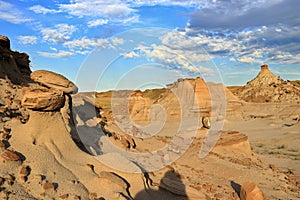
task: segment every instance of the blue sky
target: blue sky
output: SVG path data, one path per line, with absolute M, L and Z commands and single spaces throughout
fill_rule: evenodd
M 176 0 L 78 0 L 10 0 L 4 1 L 0 0 L 0 34 L 8 36 L 11 40 L 11 46 L 13 50 L 26 52 L 30 55 L 32 70 L 45 69 L 61 73 L 76 83 L 81 91 L 94 90 L 102 90 L 120 88 L 146 88 L 165 84 L 180 77 L 194 77 L 201 76 L 208 81 L 222 82 L 226 85 L 243 85 L 257 74 L 261 64 L 269 64 L 270 69 L 280 77 L 291 80 L 300 78 L 300 16 L 299 12 L 300 0 L 246 0 L 242 1 L 234 0 L 194 0 L 190 1 Z

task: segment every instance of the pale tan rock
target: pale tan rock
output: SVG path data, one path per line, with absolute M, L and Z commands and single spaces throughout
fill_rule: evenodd
M 50 88 L 54 88 L 62 91 L 68 94 L 74 93 L 73 94 L 78 92 L 78 90 L 77 86 L 65 77 L 61 75 L 50 71 L 44 70 L 38 70 L 33 72 L 32 72 L 30 76 L 33 81 L 34 79 L 34 81 L 42 84 Z
M 24 96 L 23 94 L 22 104 L 23 106 L 34 110 L 51 111 L 61 108 L 64 105 L 65 101 L 64 95 L 62 91 L 54 89 L 51 89 L 39 86 L 40 87 L 35 87 L 31 88 L 27 87 L 28 88 L 23 88 Z
M 246 182 L 242 185 L 240 193 L 240 199 L 243 200 L 266 200 L 266 196 L 264 194 L 256 185 L 256 184 L 251 181 L 247 181 L 249 182 Z

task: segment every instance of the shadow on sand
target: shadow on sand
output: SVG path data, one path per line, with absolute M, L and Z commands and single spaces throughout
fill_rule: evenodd
M 185 192 L 185 186 L 182 181 L 179 177 L 179 174 L 173 170 L 170 170 L 166 172 L 164 176 L 161 180 L 158 186 L 158 189 L 153 189 L 149 187 L 149 188 L 139 192 L 134 198 L 134 200 L 188 200 L 188 198 Z M 176 182 L 176 185 L 168 185 L 172 182 Z M 152 180 L 150 178 L 150 184 L 153 186 Z M 144 173 L 146 179 L 147 173 Z

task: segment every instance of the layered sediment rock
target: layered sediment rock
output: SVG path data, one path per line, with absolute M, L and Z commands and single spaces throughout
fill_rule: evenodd
M 22 104 L 24 107 L 29 108 L 34 110 L 38 110 L 51 111 L 56 110 L 64 106 L 65 100 L 63 92 L 59 90 L 46 88 L 41 86 L 36 86 L 38 87 L 31 87 L 23 88 L 24 96 L 23 94 Z

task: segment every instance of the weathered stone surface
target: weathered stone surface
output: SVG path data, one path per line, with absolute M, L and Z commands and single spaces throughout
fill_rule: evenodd
M 264 194 L 256 185 L 256 184 L 251 181 L 247 181 L 249 182 L 246 182 L 242 185 L 240 193 L 240 199 L 243 200 L 266 200 L 266 196 Z
M 1 155 L 2 158 L 7 161 L 21 161 L 21 157 L 14 152 L 10 150 L 6 149 Z
M 32 88 L 26 87 L 28 88 L 23 88 L 24 96 L 23 94 L 22 105 L 26 107 L 34 110 L 51 111 L 61 108 L 64 105 L 65 101 L 64 95 L 62 91 L 54 89 L 50 89 L 43 87 L 30 87 Z
M 30 76 L 33 81 L 34 79 L 34 81 L 42 84 L 50 88 L 52 88 L 60 90 L 68 94 L 73 93 L 77 93 L 78 89 L 77 86 L 65 77 L 61 75 L 50 71 L 44 70 L 38 70 L 33 72 L 32 72 Z

